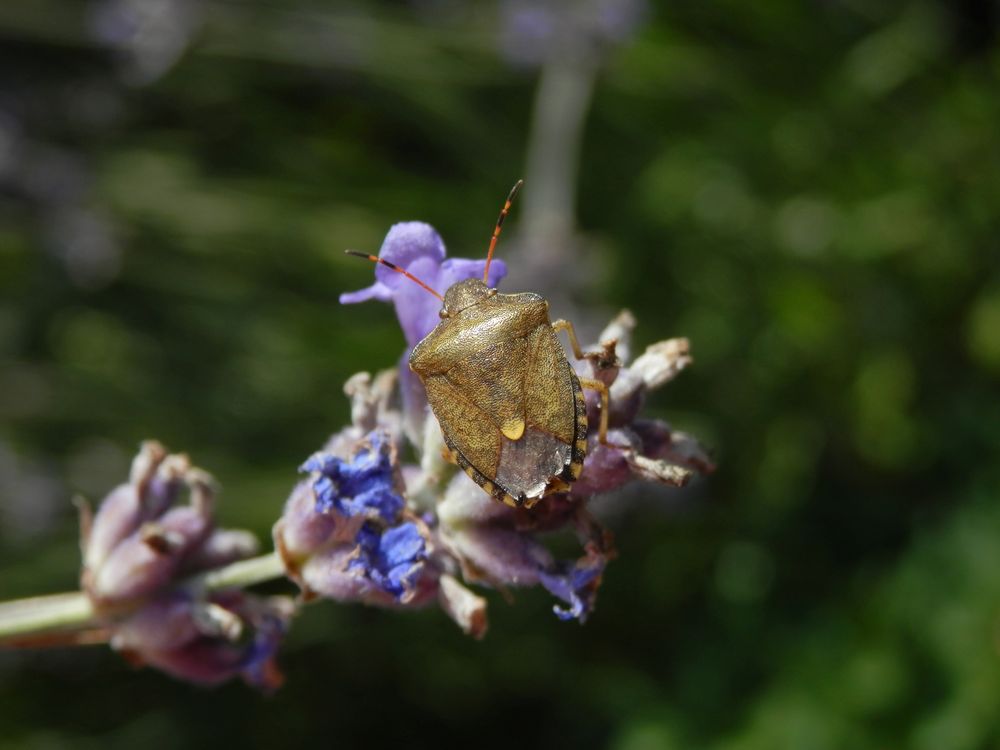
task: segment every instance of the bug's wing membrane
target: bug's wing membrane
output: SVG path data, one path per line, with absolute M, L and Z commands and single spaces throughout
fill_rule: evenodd
M 552 479 L 561 475 L 573 462 L 577 411 L 572 376 L 559 344 L 549 326 L 539 326 L 524 338 L 526 355 L 520 368 L 524 373 L 524 390 L 525 428 L 522 436 L 515 440 L 503 435 L 500 441 L 500 458 L 495 482 L 518 504 L 525 504 L 529 507 L 543 497 Z
M 485 478 L 495 477 L 499 462 L 501 433 L 490 422 L 488 415 L 442 375 L 427 377 L 424 382 L 429 402 L 445 434 L 454 447 L 475 470 Z
M 525 385 L 525 410 L 527 424 L 553 436 L 563 443 L 572 444 L 575 438 L 576 426 L 576 411 L 574 407 L 574 391 L 572 381 L 561 346 L 551 328 L 546 326 L 537 328 L 530 336 L 528 343 L 531 354 L 527 369 Z
M 529 342 L 523 337 L 500 342 L 455 364 L 447 373 L 447 379 L 473 403 L 479 407 L 487 418 L 510 439 L 519 439 L 525 429 L 525 381 L 529 363 Z

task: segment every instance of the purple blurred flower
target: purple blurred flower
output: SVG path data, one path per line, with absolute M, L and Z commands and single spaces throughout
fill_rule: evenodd
M 200 4 L 189 0 L 97 0 L 88 7 L 89 31 L 94 40 L 117 52 L 123 64 L 123 73 L 130 82 L 142 85 L 150 83 L 164 75 L 180 58 L 190 43 L 200 24 L 201 14 Z
M 539 65 L 552 58 L 583 55 L 595 58 L 606 48 L 626 42 L 645 21 L 649 10 L 647 0 L 501 0 L 500 47 L 502 55 L 513 65 L 532 66 Z
M 129 483 L 112 490 L 93 517 L 88 507 L 81 506 L 82 587 L 110 634 L 111 645 L 137 664 L 146 664 L 191 681 L 213 684 L 238 676 L 266 690 L 277 686 L 281 679 L 272 659 L 295 606 L 286 598 L 261 599 L 238 591 L 208 593 L 185 585 L 184 579 L 255 555 L 258 543 L 247 531 L 216 528 L 213 515 L 214 489 L 211 477 L 191 465 L 185 455 L 169 455 L 159 443 L 145 442 L 133 463 Z M 191 495 L 188 505 L 177 504 L 185 490 Z
M 546 50 L 556 36 L 559 23 L 557 15 L 549 5 L 523 0 L 501 0 L 500 46 L 503 56 L 509 61 L 517 65 L 533 66 L 541 64 L 546 58 Z

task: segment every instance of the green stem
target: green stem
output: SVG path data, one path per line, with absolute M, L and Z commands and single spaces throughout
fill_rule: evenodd
M 89 598 L 83 592 L 67 592 L 0 603 L 0 643 L 58 631 L 74 631 L 85 630 L 99 624 L 100 620 Z M 236 562 L 222 568 L 195 576 L 178 584 L 178 588 L 209 591 L 233 588 L 243 588 L 285 576 L 285 571 L 281 559 L 275 551 L 266 555 Z M 126 604 L 115 610 L 116 615 L 127 613 L 135 606 L 142 606 L 139 602 L 132 606 Z
M 93 622 L 95 614 L 89 599 L 82 592 L 67 592 L 0 603 L 0 640 L 23 637 L 56 630 L 81 628 Z
M 231 588 L 244 588 L 285 576 L 285 570 L 283 562 L 276 551 L 265 555 L 236 562 L 222 568 L 205 573 L 182 584 L 186 586 L 199 586 L 209 591 Z

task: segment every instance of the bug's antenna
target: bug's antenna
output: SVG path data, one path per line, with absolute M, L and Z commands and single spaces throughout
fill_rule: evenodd
M 518 180 L 511 190 L 507 198 L 496 223 L 490 243 L 487 256 L 483 279 L 484 283 L 488 283 L 488 273 L 496 245 L 505 219 L 511 207 L 513 201 L 516 195 L 523 184 L 523 180 Z
M 377 264 L 381 264 L 397 272 L 402 274 L 422 287 L 443 302 L 444 298 L 432 288 L 412 274 L 390 262 L 376 256 L 352 250 L 345 250 L 346 254 L 367 259 Z

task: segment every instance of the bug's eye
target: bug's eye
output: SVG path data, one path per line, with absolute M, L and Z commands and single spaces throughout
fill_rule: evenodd
M 487 290 L 487 297 L 492 297 L 496 295 L 497 293 L 497 289 L 495 288 L 491 288 Z
M 439 316 L 442 320 L 443 319 L 450 317 L 450 313 L 449 312 L 446 308 L 442 308 L 439 312 Z

